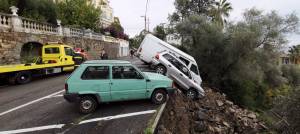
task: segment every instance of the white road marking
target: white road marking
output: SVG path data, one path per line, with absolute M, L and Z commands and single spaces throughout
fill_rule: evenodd
M 37 131 L 45 130 L 50 129 L 60 129 L 65 125 L 63 124 L 56 124 L 58 125 L 53 125 L 43 126 L 30 128 L 22 129 L 13 130 L 5 131 L 1 131 L 0 134 L 12 134 L 23 133 Z
M 147 110 L 149 111 L 144 111 L 131 113 L 121 114 L 113 116 L 109 116 L 100 118 L 96 118 L 83 121 L 75 125 L 79 125 L 87 123 L 99 121 L 106 120 L 110 120 L 122 118 L 134 116 L 148 114 L 154 113 L 157 111 L 155 110 Z M 58 124 L 54 125 L 42 126 L 29 128 L 13 130 L 4 131 L 0 131 L 0 134 L 12 134 L 23 133 L 37 131 L 45 130 L 50 129 L 60 129 L 67 124 Z
M 154 113 L 157 111 L 155 110 L 150 110 L 146 111 L 138 112 L 123 114 L 121 114 L 113 116 L 109 116 L 100 118 L 96 118 L 82 121 L 78 124 L 83 124 L 87 123 L 100 121 L 105 120 L 111 120 L 121 118 L 127 117 L 140 115 Z
M 61 94 L 59 95 L 57 95 L 49 97 L 50 98 L 58 97 L 62 97 L 64 95 Z
M 40 101 L 48 98 L 61 93 L 65 91 L 63 90 L 56 92 L 52 94 L 46 96 L 32 101 L 22 105 L 16 107 L 1 113 L 0 112 L 0 116 L 2 116 L 6 114 L 14 111 L 27 106 Z

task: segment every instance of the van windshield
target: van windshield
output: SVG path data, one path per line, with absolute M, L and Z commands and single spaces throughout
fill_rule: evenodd
M 190 68 L 192 72 L 193 72 L 197 75 L 199 75 L 199 73 L 196 65 L 192 64 L 191 68 Z

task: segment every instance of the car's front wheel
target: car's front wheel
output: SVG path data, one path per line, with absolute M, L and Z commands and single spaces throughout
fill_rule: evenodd
M 91 96 L 85 96 L 81 98 L 79 104 L 79 112 L 85 114 L 91 113 L 95 111 L 98 105 L 97 101 Z
M 166 67 L 165 67 L 162 65 L 157 65 L 155 71 L 156 69 L 156 73 L 164 75 L 166 75 L 167 70 Z
M 166 102 L 167 98 L 167 93 L 163 90 L 155 90 L 152 95 L 151 98 L 152 102 L 156 104 L 162 104 Z
M 195 89 L 189 89 L 186 93 L 187 98 L 190 99 L 194 100 L 197 99 L 197 93 Z

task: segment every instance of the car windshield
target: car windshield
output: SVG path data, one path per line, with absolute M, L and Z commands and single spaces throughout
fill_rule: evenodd
M 190 69 L 190 70 L 197 75 L 199 75 L 199 73 L 198 69 L 196 65 L 192 64 L 192 65 Z

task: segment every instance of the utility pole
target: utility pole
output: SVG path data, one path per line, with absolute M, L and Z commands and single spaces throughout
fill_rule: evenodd
M 146 1 L 146 6 L 145 15 L 144 16 L 140 16 L 144 18 L 144 31 L 149 31 L 149 25 L 147 29 L 147 13 L 149 0 Z M 148 20 L 149 22 L 149 17 Z
M 148 33 L 150 30 L 149 25 L 150 27 L 150 21 L 149 17 L 147 18 L 148 24 Z

